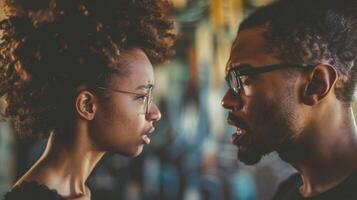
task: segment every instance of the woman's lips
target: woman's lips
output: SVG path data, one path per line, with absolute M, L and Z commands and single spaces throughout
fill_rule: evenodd
M 155 127 L 151 127 L 147 134 L 150 134 L 155 131 Z
M 146 144 L 150 144 L 150 140 L 151 141 L 149 137 L 149 135 L 156 129 L 153 127 L 151 127 L 149 131 L 146 132 L 148 133 L 143 134 L 142 137 L 141 137 L 145 145 Z
M 150 144 L 150 140 L 151 141 L 149 137 L 147 136 L 149 135 L 144 134 L 146 135 L 142 135 L 142 139 L 144 142 L 144 144 Z

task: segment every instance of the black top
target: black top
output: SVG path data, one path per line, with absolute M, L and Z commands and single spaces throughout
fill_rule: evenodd
M 5 199 L 3 200 L 66 200 L 58 194 L 55 190 L 50 190 L 47 186 L 38 184 L 37 182 L 25 182 L 20 185 L 13 188 L 12 190 L 5 194 Z
M 325 192 L 315 196 L 309 198 L 305 198 L 300 195 L 299 190 L 300 187 L 303 183 L 300 174 L 294 174 L 281 184 L 280 185 L 276 193 L 273 198 L 273 200 L 357 200 L 357 171 L 356 171 L 344 181 L 335 187 Z

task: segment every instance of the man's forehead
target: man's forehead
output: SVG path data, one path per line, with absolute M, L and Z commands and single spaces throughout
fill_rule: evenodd
M 265 47 L 265 44 L 263 35 L 266 29 L 263 27 L 255 27 L 253 28 L 248 28 L 239 32 L 234 42 L 233 43 L 231 51 L 229 60 L 227 64 L 227 66 L 229 66 L 233 63 L 244 63 L 249 60 L 249 64 L 254 65 L 255 65 L 254 61 L 259 61 L 259 58 L 265 54 L 267 54 Z
M 251 29 L 246 29 L 238 33 L 236 38 L 232 46 L 232 50 L 237 50 L 237 49 L 241 50 L 245 50 L 250 48 L 253 46 L 260 46 L 260 44 L 262 40 L 261 38 L 262 38 L 263 29 L 253 28 L 249 28 Z

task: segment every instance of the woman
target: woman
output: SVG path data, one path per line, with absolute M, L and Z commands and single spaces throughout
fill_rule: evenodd
M 5 0 L 7 18 L 1 22 L 2 40 L 1 46 L 0 95 L 4 97 L 6 104 L 4 116 L 12 120 L 17 131 L 20 135 L 48 138 L 46 149 L 37 161 L 15 184 L 12 190 L 5 195 L 6 200 L 19 199 L 90 199 L 90 191 L 84 183 L 105 152 L 114 152 L 133 157 L 140 154 L 144 145 L 150 143 L 150 136 L 154 130 L 154 125 L 161 117 L 159 109 L 152 101 L 152 91 L 154 84 L 153 68 L 150 61 L 163 61 L 170 53 L 174 38 L 172 21 L 167 15 L 168 2 L 164 0 L 107 0 L 103 1 L 87 0 Z

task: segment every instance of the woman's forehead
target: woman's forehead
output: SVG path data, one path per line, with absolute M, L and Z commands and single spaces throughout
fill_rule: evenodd
M 114 76 L 112 80 L 113 84 L 118 85 L 124 85 L 133 88 L 133 87 L 137 88 L 140 85 L 146 85 L 153 84 L 154 82 L 154 77 L 153 68 L 150 61 L 149 60 L 146 55 L 142 51 L 138 49 L 133 49 L 135 50 L 123 52 L 120 56 L 120 66 L 126 68 L 127 74 L 124 76 Z

